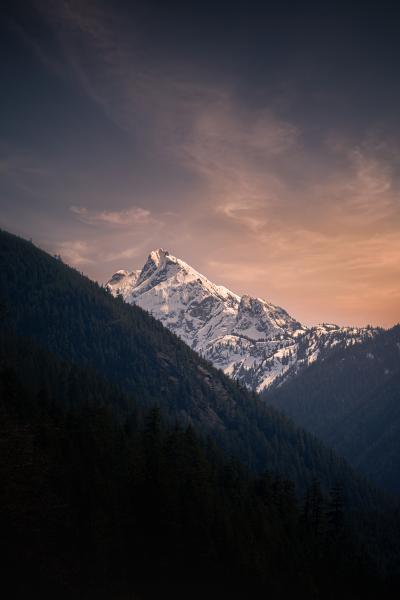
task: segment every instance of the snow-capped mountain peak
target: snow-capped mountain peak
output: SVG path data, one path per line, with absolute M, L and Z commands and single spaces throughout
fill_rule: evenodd
M 157 273 L 159 273 L 165 268 L 168 261 L 169 255 L 168 251 L 162 249 L 158 249 L 151 252 L 147 260 L 140 273 L 137 283 L 137 285 L 141 285 L 143 282 L 148 281 Z
M 149 312 L 193 348 L 234 378 L 239 379 L 251 388 L 262 391 L 278 378 L 283 378 L 302 366 L 317 360 L 323 350 L 339 343 L 346 344 L 354 343 L 374 334 L 374 330 L 343 328 L 330 324 L 326 324 L 310 328 L 306 327 L 287 313 L 284 309 L 266 300 L 245 295 L 241 297 L 223 286 L 217 285 L 182 260 L 170 254 L 167 250 L 160 248 L 150 253 L 142 269 L 130 272 L 123 270 L 117 271 L 107 283 L 107 288 L 115 295 L 121 295 L 126 302 L 137 304 Z

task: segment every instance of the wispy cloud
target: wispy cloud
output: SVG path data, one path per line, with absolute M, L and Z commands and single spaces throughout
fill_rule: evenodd
M 118 251 L 110 240 L 105 240 L 103 247 L 99 248 L 98 242 L 95 238 L 88 241 L 84 240 L 68 239 L 61 241 L 52 244 L 57 255 L 58 253 L 64 261 L 76 267 L 88 269 L 94 265 L 96 265 L 100 262 L 108 265 L 117 261 L 130 262 L 140 256 L 144 249 L 144 245 L 140 243 L 135 244 L 127 239 L 122 242 L 126 246 Z M 108 271 L 106 279 L 112 274 Z M 111 271 L 113 267 L 108 267 Z
M 0 142 L 0 174 L 4 177 L 11 177 L 20 178 L 26 176 L 33 176 L 44 177 L 49 174 L 48 166 L 43 163 L 32 151 L 28 151 L 25 149 L 15 148 Z
M 337 170 L 329 181 L 317 181 L 311 190 L 313 197 L 318 199 L 326 205 L 329 217 L 342 226 L 360 229 L 369 226 L 373 226 L 399 214 L 400 204 L 400 190 L 392 172 L 391 165 L 374 155 L 374 150 L 368 148 L 350 147 L 341 149 L 342 155 L 347 162 L 345 169 Z
M 133 225 L 140 225 L 149 223 L 151 220 L 151 214 L 149 210 L 138 207 L 133 207 L 128 209 L 117 211 L 109 211 L 105 210 L 101 211 L 91 210 L 85 207 L 71 205 L 70 210 L 82 222 L 92 225 L 107 225 L 115 227 L 130 227 Z
M 69 240 L 57 244 L 57 253 L 60 254 L 63 260 L 68 263 L 78 267 L 85 266 L 93 264 L 94 260 L 91 256 L 93 251 L 92 247 L 87 242 L 79 240 Z
M 265 213 L 265 203 L 259 202 L 247 197 L 245 196 L 239 201 L 229 201 L 222 204 L 217 204 L 215 209 L 217 213 L 221 214 L 229 220 L 246 228 L 255 233 L 264 230 L 268 224 L 268 219 Z

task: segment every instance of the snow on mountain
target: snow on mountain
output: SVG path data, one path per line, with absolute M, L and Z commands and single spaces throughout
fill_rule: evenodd
M 124 295 L 127 291 L 129 292 L 136 283 L 141 272 L 141 269 L 135 271 L 129 272 L 125 270 L 120 270 L 115 273 L 109 281 L 107 285 L 112 290 L 115 286 L 118 290 L 118 294 Z
M 226 288 L 213 283 L 182 260 L 171 255 L 166 250 L 158 249 L 151 252 L 142 269 L 130 272 L 123 270 L 117 271 L 107 283 L 107 288 L 115 295 L 121 295 L 126 302 L 136 304 L 149 312 L 194 349 L 231 377 L 258 391 L 262 391 L 276 381 L 280 381 L 302 367 L 322 358 L 328 350 L 338 344 L 347 345 L 359 342 L 375 334 L 374 329 L 342 327 L 332 324 L 319 325 L 315 327 L 306 327 L 292 317 L 282 308 L 262 299 L 244 295 L 240 297 Z

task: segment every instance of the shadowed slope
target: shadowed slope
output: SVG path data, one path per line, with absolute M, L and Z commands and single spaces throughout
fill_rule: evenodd
M 74 361 L 80 366 L 91 367 L 126 391 L 133 393 L 139 403 L 148 406 L 158 404 L 169 419 L 192 424 L 200 434 L 210 437 L 230 455 L 236 456 L 253 471 L 261 472 L 267 469 L 291 479 L 302 491 L 317 476 L 327 490 L 340 480 L 345 488 L 349 505 L 372 507 L 378 502 L 375 493 L 365 481 L 357 476 L 347 464 L 313 437 L 296 427 L 276 410 L 267 406 L 205 361 L 157 321 L 137 307 L 126 305 L 86 278 L 28 242 L 4 232 L 0 234 L 0 300 L 6 312 L 5 322 L 18 333 L 32 338 L 59 356 Z

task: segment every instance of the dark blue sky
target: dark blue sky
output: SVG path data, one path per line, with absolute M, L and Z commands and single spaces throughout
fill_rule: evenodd
M 4 3 L 0 28 L 2 66 L 0 138 L 0 225 L 34 240 L 97 279 L 104 281 L 118 268 L 139 268 L 150 250 L 163 245 L 216 281 L 238 291 L 269 298 L 307 322 L 336 320 L 342 323 L 395 323 L 400 316 L 400 230 L 399 171 L 400 41 L 396 3 L 235 2 L 32 1 Z

